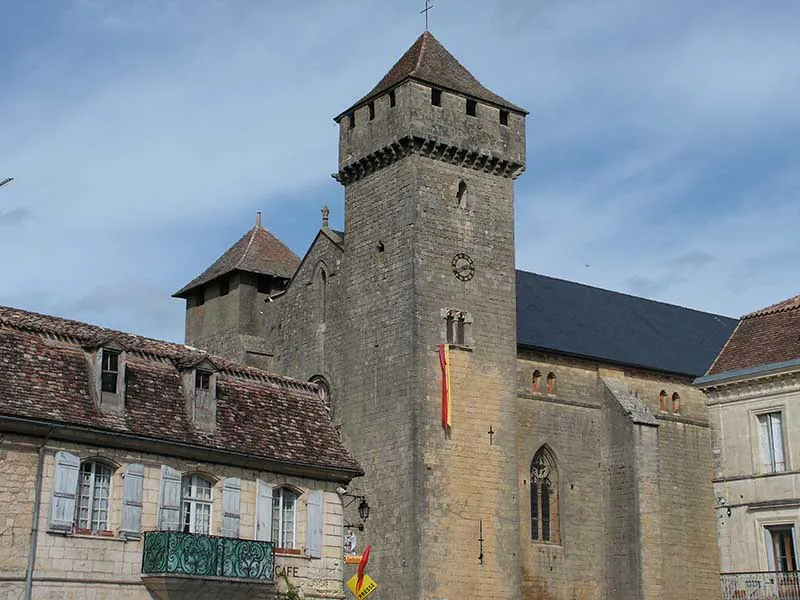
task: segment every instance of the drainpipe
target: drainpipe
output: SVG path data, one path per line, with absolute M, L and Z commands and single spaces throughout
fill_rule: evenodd
M 31 531 L 31 538 L 25 584 L 25 592 L 24 596 L 25 600 L 31 600 L 32 596 L 33 572 L 34 571 L 38 536 L 38 531 L 39 517 L 41 502 L 41 492 L 43 475 L 44 449 L 49 439 L 52 430 L 49 430 L 45 439 L 39 447 L 38 454 L 38 460 L 35 487 L 35 493 L 33 511 L 33 521 Z

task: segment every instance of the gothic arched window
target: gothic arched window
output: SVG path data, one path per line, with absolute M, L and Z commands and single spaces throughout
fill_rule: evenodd
M 315 275 L 320 313 L 320 323 L 326 323 L 327 301 L 327 284 L 328 277 L 324 263 L 321 262 L 317 267 L 316 277 Z
M 531 464 L 530 478 L 531 494 L 531 538 L 536 541 L 555 543 L 560 543 L 558 488 L 558 477 L 555 457 L 546 445 L 540 448 L 535 454 Z

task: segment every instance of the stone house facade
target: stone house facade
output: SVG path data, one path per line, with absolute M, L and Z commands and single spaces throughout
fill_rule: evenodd
M 726 345 L 706 375 L 695 382 L 707 395 L 712 431 L 714 466 L 714 492 L 722 579 L 727 599 L 750 593 L 772 593 L 776 597 L 800 597 L 800 578 L 798 574 L 798 534 L 800 530 L 800 366 L 800 297 L 795 297 L 743 317 Z
M 342 598 L 342 488 L 363 471 L 338 440 L 317 386 L 237 364 L 191 348 L 14 309 L 0 307 L 0 522 L 5 527 L 0 540 L 0 598 L 160 598 L 273 598 L 291 582 L 309 598 Z

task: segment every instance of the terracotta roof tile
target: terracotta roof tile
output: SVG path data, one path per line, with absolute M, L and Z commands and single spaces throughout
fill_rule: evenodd
M 336 121 L 347 113 L 371 99 L 380 95 L 406 80 L 411 79 L 439 87 L 521 113 L 527 112 L 487 89 L 448 51 L 436 39 L 431 33 L 425 31 L 371 91 L 345 111 L 336 117 Z
M 172 296 L 177 297 L 186 297 L 192 290 L 221 276 L 236 271 L 243 271 L 251 273 L 276 276 L 288 279 L 292 277 L 300 263 L 300 258 L 268 231 L 259 225 L 249 231 L 205 271 Z
M 339 440 L 315 385 L 244 366 L 184 346 L 106 329 L 83 323 L 0 306 L 0 415 L 27 418 L 89 427 L 165 441 L 192 445 L 279 461 L 359 474 L 361 469 Z M 84 345 L 111 336 L 127 349 L 126 368 L 125 411 L 119 416 L 101 412 L 92 397 L 90 368 Z M 205 432 L 194 427 L 187 413 L 182 387 L 182 375 L 177 365 L 196 364 L 206 357 L 219 369 L 217 377 L 217 427 L 215 432 Z
M 763 365 L 783 362 L 800 358 L 800 295 L 788 299 L 742 317 L 737 327 L 708 372 L 711 375 Z

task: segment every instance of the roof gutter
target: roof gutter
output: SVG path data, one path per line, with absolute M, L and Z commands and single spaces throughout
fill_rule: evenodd
M 355 477 L 364 475 L 363 469 L 319 465 L 298 461 L 273 459 L 248 453 L 238 452 L 167 440 L 152 438 L 102 429 L 7 415 L 0 415 L 0 430 L 4 430 L 33 435 L 49 435 L 50 439 L 56 439 L 145 452 L 154 454 L 167 455 L 226 465 L 233 465 L 291 475 L 298 475 L 338 482 L 348 482 Z
M 800 358 L 774 363 L 769 363 L 741 369 L 722 372 L 713 375 L 701 376 L 694 380 L 693 385 L 699 388 L 704 388 L 713 387 L 717 385 L 730 384 L 749 379 L 784 373 L 800 368 Z

